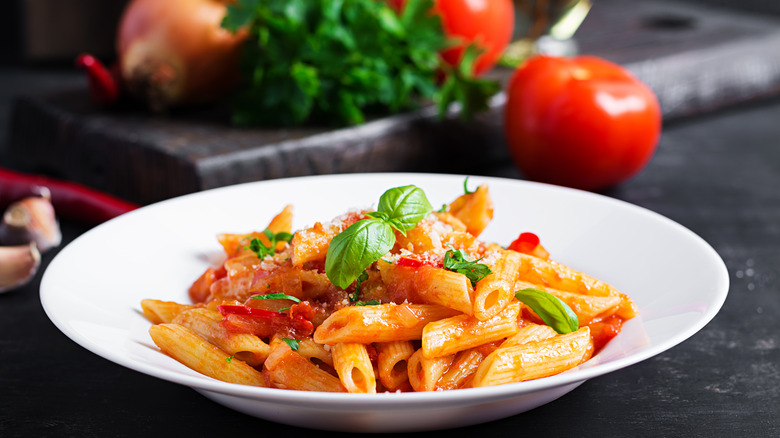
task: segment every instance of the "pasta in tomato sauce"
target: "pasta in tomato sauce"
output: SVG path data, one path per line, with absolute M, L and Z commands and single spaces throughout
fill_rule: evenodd
M 296 390 L 367 393 L 448 390 L 518 382 L 558 374 L 587 361 L 620 331 L 622 323 L 638 314 L 632 299 L 604 282 L 552 260 L 536 235 L 524 232 L 506 247 L 478 239 L 494 215 L 488 185 L 481 185 L 434 212 L 421 189 L 409 185 L 385 191 L 376 210 L 353 211 L 292 233 L 293 206 L 285 206 L 263 231 L 216 236 L 226 256 L 222 264 L 208 268 L 189 287 L 190 304 L 147 299 L 140 304 L 151 325 L 150 335 L 160 350 L 189 367 L 212 378 L 240 384 Z

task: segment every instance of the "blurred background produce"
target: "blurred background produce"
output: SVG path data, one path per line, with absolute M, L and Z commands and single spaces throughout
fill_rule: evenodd
M 191 9 L 228 10 L 228 29 L 218 26 L 215 13 L 207 14 L 212 36 L 232 34 L 227 30 L 253 32 L 244 42 L 255 54 L 244 58 L 240 98 L 220 98 L 216 88 L 190 87 L 191 71 L 208 76 L 194 61 L 206 56 L 187 54 L 190 47 L 205 48 L 206 44 L 183 45 L 176 49 L 187 56 L 169 56 L 166 42 L 195 39 L 133 31 L 131 40 L 159 55 L 157 61 L 138 61 L 142 57 L 117 55 L 142 52 L 122 43 L 119 52 L 114 48 L 118 35 L 124 35 L 120 21 L 125 5 L 155 5 L 150 0 L 116 1 L 122 5 L 114 15 L 102 8 L 99 25 L 63 26 L 58 18 L 89 9 L 88 0 L 66 0 L 42 8 L 42 0 L 14 0 L 10 15 L 26 17 L 4 29 L 17 56 L 4 59 L 29 70 L 8 76 L 21 85 L 32 73 L 53 79 L 37 81 L 35 92 L 22 97 L 11 84 L 3 121 L 9 133 L 9 167 L 66 178 L 142 204 L 204 189 L 257 180 L 313 174 L 393 170 L 469 173 L 508 161 L 515 142 L 504 135 L 519 122 L 505 123 L 506 88 L 514 70 L 490 59 L 512 33 L 514 40 L 543 38 L 564 39 L 573 34 L 581 50 L 622 65 L 657 96 L 664 121 L 682 118 L 760 97 L 775 90 L 777 56 L 771 54 L 776 27 L 750 16 L 700 7 L 705 1 L 666 2 L 662 0 L 534 1 L 435 0 L 426 6 L 439 12 L 444 36 L 467 38 L 460 47 L 460 66 L 433 58 L 432 52 L 448 53 L 435 38 L 426 43 L 426 54 L 409 50 L 409 28 L 417 32 L 433 27 L 405 24 L 404 13 L 393 18 L 373 1 L 372 29 L 360 31 L 358 25 L 344 22 L 319 35 L 313 25 L 295 27 L 295 14 L 327 7 L 330 2 L 240 0 L 227 5 L 220 0 L 177 0 L 176 14 L 147 14 L 160 28 L 167 18 L 184 21 Z M 81 64 L 94 72 L 92 84 L 115 83 L 94 94 L 104 103 L 120 92 L 146 103 L 144 108 L 138 105 L 91 105 L 73 66 L 74 57 L 88 50 L 94 58 L 81 58 Z M 112 32 L 85 36 L 78 45 L 46 55 L 36 50 L 29 32 L 55 39 L 59 32 L 72 37 L 85 31 L 97 32 L 112 20 Z M 405 34 L 406 48 L 387 55 L 371 53 L 386 45 L 365 43 L 368 34 L 379 40 L 381 35 Z M 353 50 L 322 49 L 311 44 L 338 41 L 339 34 L 352 37 Z M 464 49 L 475 31 L 466 24 L 494 32 L 496 42 L 472 38 L 473 49 Z M 544 181 L 551 172 L 536 173 L 521 164 L 519 177 Z M 267 50 L 282 39 L 299 44 L 295 50 Z M 275 13 L 281 20 L 268 27 L 258 6 Z M 591 187 L 602 192 L 627 177 Z M 385 0 L 399 12 L 407 1 Z M 209 62 L 231 72 L 232 62 Z M 636 175 L 636 164 L 624 164 L 627 174 Z M 219 79 L 209 83 L 227 87 L 231 79 Z M 458 115 L 474 115 L 471 123 L 457 119 Z M 134 67 L 120 67 L 132 57 Z M 320 54 L 326 61 L 312 59 L 311 53 Z M 750 9 L 751 0 L 738 5 Z M 514 15 L 500 12 L 514 7 Z M 214 106 L 199 104 L 214 99 Z

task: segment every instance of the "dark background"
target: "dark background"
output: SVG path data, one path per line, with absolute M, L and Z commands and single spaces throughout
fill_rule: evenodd
M 726 262 L 731 280 L 729 295 L 721 312 L 702 331 L 673 349 L 631 367 L 589 381 L 558 400 L 524 414 L 483 425 L 426 434 L 438 436 L 547 436 L 780 437 L 780 150 L 780 98 L 769 96 L 666 122 L 657 154 L 638 177 L 602 194 L 656 211 L 686 226 L 709 242 Z M 92 354 L 63 336 L 46 318 L 37 296 L 42 269 L 30 285 L 0 296 L 0 436 L 263 436 L 293 436 L 306 430 L 266 422 L 223 408 L 187 388 L 131 371 Z M 0 81 L 0 166 L 4 161 L 11 98 L 19 94 L 38 92 L 84 81 L 71 67 L 72 56 L 33 59 L 25 49 L 23 0 L 5 2 L 8 10 L 0 16 L 0 31 L 3 35 Z M 780 2 L 711 0 L 692 3 L 759 15 L 780 15 Z M 507 161 L 473 170 L 473 174 L 523 178 Z M 63 222 L 65 244 L 89 229 L 87 225 Z M 106 25 L 117 17 L 103 11 L 99 21 Z M 42 268 L 57 254 L 56 250 L 45 255 Z M 108 10 L 118 2 L 103 2 Z M 326 436 L 337 434 L 314 432 Z

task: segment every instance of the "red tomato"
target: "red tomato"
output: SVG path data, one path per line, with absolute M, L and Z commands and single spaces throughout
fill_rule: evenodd
M 514 3 L 510 0 L 435 0 L 435 9 L 441 16 L 445 32 L 450 37 L 457 40 L 463 40 L 462 44 L 441 53 L 443 58 L 449 65 L 455 65 L 459 62 L 465 47 L 472 43 L 477 44 L 484 51 L 475 62 L 474 75 L 480 75 L 492 69 L 499 60 L 506 47 L 510 42 L 514 28 Z M 388 0 L 389 4 L 397 10 L 401 10 L 407 0 Z
M 598 190 L 617 185 L 638 173 L 651 159 L 660 137 L 662 118 L 659 102 L 652 90 L 621 66 L 593 56 L 581 56 L 573 58 L 539 56 L 530 59 L 515 71 L 508 87 L 505 114 L 505 128 L 508 146 L 515 163 L 528 179 L 588 190 Z

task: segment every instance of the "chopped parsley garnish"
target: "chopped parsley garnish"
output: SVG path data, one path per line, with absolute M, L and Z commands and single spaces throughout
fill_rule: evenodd
M 476 283 L 488 275 L 492 274 L 492 270 L 487 265 L 478 263 L 482 258 L 475 260 L 470 260 L 467 254 L 460 250 L 451 249 L 446 252 L 444 257 L 443 266 L 445 269 L 463 274 L 471 281 L 472 286 L 476 286 Z
M 380 301 L 376 300 L 371 300 L 367 301 L 359 301 L 355 302 L 355 306 L 362 306 L 373 305 L 377 305 L 381 304 Z
M 228 363 L 232 363 L 232 361 L 234 357 L 235 356 L 230 356 L 226 358 L 226 362 Z
M 268 256 L 274 256 L 277 243 L 282 242 L 288 242 L 292 239 L 293 235 L 287 232 L 274 233 L 266 228 L 263 232 L 270 242 L 270 246 L 266 246 L 263 241 L 254 237 L 246 248 L 257 254 L 258 258 L 263 259 Z

